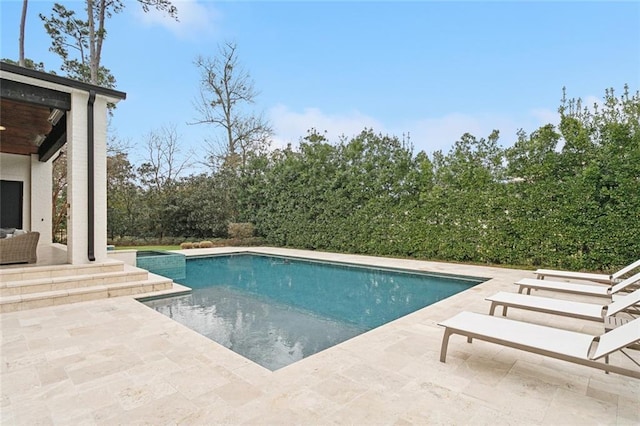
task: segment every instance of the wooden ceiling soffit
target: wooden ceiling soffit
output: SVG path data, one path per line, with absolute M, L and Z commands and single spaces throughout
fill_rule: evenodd
M 0 81 L 0 98 L 15 100 L 62 110 L 67 111 L 71 109 L 71 94 L 51 89 L 35 86 L 2 78 Z
M 43 106 L 31 104 L 24 102 L 5 99 L 0 99 L 0 123 L 6 130 L 0 131 L 0 152 L 12 154 L 25 155 L 36 154 L 38 150 L 38 134 L 44 137 L 51 132 L 52 126 L 48 119 L 50 112 L 50 108 Z

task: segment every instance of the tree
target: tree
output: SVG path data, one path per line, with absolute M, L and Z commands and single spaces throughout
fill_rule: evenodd
M 130 163 L 126 152 L 116 145 L 111 145 L 107 157 L 107 232 L 112 240 L 117 236 L 122 237 L 137 232 L 140 213 L 140 196 L 138 188 L 135 182 L 134 166 Z
M 264 150 L 269 144 L 269 139 L 273 133 L 271 128 L 261 115 L 257 115 L 247 110 L 247 105 L 254 103 L 255 98 L 258 94 L 249 75 L 238 63 L 236 43 L 229 42 L 219 47 L 219 55 L 214 58 L 197 57 L 195 64 L 201 71 L 200 96 L 195 105 L 196 109 L 200 116 L 194 124 L 211 124 L 223 130 L 223 136 L 210 146 L 209 161 L 214 168 L 220 166 L 228 166 L 234 169 L 247 164 L 248 155 L 252 152 Z
M 175 125 L 170 125 L 162 127 L 159 131 L 152 131 L 147 135 L 146 142 L 146 155 L 145 162 L 137 169 L 142 183 L 145 187 L 162 190 L 171 184 L 176 182 L 185 168 L 189 166 L 190 154 L 185 157 L 181 156 L 180 141 Z
M 225 190 L 227 186 L 225 171 L 210 176 L 202 174 L 181 179 L 174 192 L 174 198 L 177 208 L 173 210 L 173 215 L 169 232 L 174 236 L 185 236 L 196 238 L 225 237 L 227 233 L 227 226 L 231 219 L 232 212 L 227 209 L 235 204 L 226 199 L 228 192 Z
M 20 24 L 19 27 L 19 56 L 18 61 L 13 60 L 8 58 L 3 58 L 2 61 L 5 62 L 23 67 L 45 72 L 44 65 L 42 62 L 37 63 L 31 59 L 25 57 L 25 51 L 24 47 L 25 35 L 26 21 L 28 6 L 28 0 L 23 0 Z M 54 72 L 51 73 L 55 74 Z
M 86 19 L 78 18 L 75 12 L 58 3 L 54 4 L 52 14 L 48 17 L 42 14 L 38 15 L 43 20 L 47 33 L 52 37 L 51 51 L 61 57 L 63 61 L 61 68 L 69 77 L 110 88 L 115 87 L 115 78 L 108 69 L 101 65 L 101 59 L 103 43 L 107 33 L 105 25 L 106 20 L 114 14 L 120 13 L 126 5 L 122 0 L 85 0 L 86 8 Z M 151 8 L 168 13 L 172 18 L 177 19 L 177 8 L 168 0 L 138 0 L 146 13 Z M 71 55 L 69 49 L 75 49 L 77 56 Z
M 24 65 L 20 65 L 20 63 L 16 61 L 9 58 L 3 58 L 2 61 L 11 64 L 20 66 L 24 66 L 26 68 L 44 72 L 46 72 L 43 62 L 35 62 L 31 59 L 27 58 L 25 58 L 24 63 Z M 55 72 L 51 71 L 50 72 L 50 73 L 55 75 Z
M 145 220 L 148 226 L 147 232 L 162 239 L 171 228 L 177 208 L 175 200 L 176 195 L 175 191 L 182 171 L 189 165 L 189 155 L 182 157 L 180 153 L 179 137 L 174 126 L 161 127 L 160 131 L 153 131 L 148 134 L 146 142 L 147 153 L 145 162 L 139 166 L 137 170 L 144 192 L 144 201 L 146 205 L 146 215 Z
M 24 39 L 25 31 L 26 19 L 28 4 L 28 0 L 23 0 L 23 4 L 22 9 L 20 26 L 19 47 L 19 62 L 18 60 L 19 66 L 25 67 Z
M 66 148 L 63 147 L 59 156 L 53 161 L 52 174 L 53 172 L 52 181 L 52 216 L 53 220 L 52 227 L 52 231 L 54 242 L 66 243 L 67 203 L 67 165 Z
M 640 92 L 631 93 L 629 87 L 625 85 L 622 95 L 616 96 L 613 89 L 606 90 L 602 104 L 584 108 L 580 99 L 563 100 L 559 111 L 561 115 L 560 131 L 564 140 L 561 156 L 560 166 L 565 174 L 562 178 L 562 192 L 558 198 L 562 203 L 562 226 L 566 233 L 565 252 L 571 253 L 570 257 L 560 259 L 560 266 L 565 268 L 586 267 L 590 269 L 603 266 L 610 268 L 623 264 L 628 260 L 637 257 L 640 235 L 640 194 L 638 190 L 640 179 Z
M 52 39 L 50 50 L 60 56 L 63 62 L 61 68 L 68 77 L 98 85 L 111 88 L 115 87 L 115 78 L 107 68 L 101 65 L 101 59 L 103 43 L 107 33 L 105 26 L 106 19 L 117 13 L 121 12 L 124 7 L 122 0 L 85 0 L 86 8 L 86 20 L 77 17 L 75 11 L 66 9 L 62 4 L 55 3 L 51 14 L 48 18 L 44 14 L 39 15 L 44 24 L 46 30 Z M 59 159 L 54 162 L 54 218 L 53 231 L 55 236 L 66 220 L 66 153 L 64 149 Z M 172 18 L 177 19 L 177 8 L 173 6 L 170 0 L 138 0 L 146 13 L 152 7 L 158 10 L 167 12 Z M 37 64 L 26 59 L 25 66 L 36 69 L 45 70 L 42 63 Z M 26 0 L 23 6 L 23 15 L 26 11 Z M 69 48 L 74 50 L 76 55 L 70 54 Z M 25 24 L 21 23 L 21 35 Z

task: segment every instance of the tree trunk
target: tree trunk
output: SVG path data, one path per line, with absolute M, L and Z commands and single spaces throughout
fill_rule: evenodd
M 87 4 L 87 9 L 89 33 L 89 61 L 90 79 L 90 83 L 94 84 L 98 84 L 98 69 L 99 59 L 96 55 L 96 35 L 94 17 L 94 5 L 93 0 L 86 0 Z
M 25 65 L 24 41 L 26 18 L 28 4 L 28 0 L 23 0 L 23 4 L 22 11 L 20 26 L 19 47 L 19 60 L 18 62 L 19 66 L 24 67 Z

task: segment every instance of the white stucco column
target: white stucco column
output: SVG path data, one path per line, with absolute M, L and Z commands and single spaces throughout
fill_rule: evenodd
M 94 209 L 95 243 L 94 250 L 96 261 L 101 262 L 107 260 L 107 163 L 106 159 L 107 149 L 107 99 L 101 96 L 97 96 L 94 103 L 94 198 Z
M 40 232 L 39 244 L 47 244 L 52 243 L 52 160 L 45 162 L 40 162 L 36 153 L 31 156 L 31 166 L 30 205 L 29 209 L 30 213 L 30 230 Z
M 67 238 L 67 252 L 68 262 L 72 264 L 79 264 L 90 263 L 88 226 L 90 218 L 89 209 L 88 164 L 88 126 L 87 117 L 89 94 L 85 92 L 79 92 L 73 91 L 71 95 L 71 109 L 68 113 L 67 132 L 67 177 L 68 181 L 67 196 L 69 207 Z M 106 193 L 106 163 L 107 99 L 101 96 L 96 96 L 93 106 L 94 127 L 93 131 L 94 157 L 94 182 L 93 186 L 94 200 L 93 218 L 94 230 L 94 255 L 96 263 L 107 260 L 106 239 L 107 232 Z
M 67 114 L 67 201 L 69 205 L 67 224 L 67 261 L 71 264 L 80 264 L 89 263 L 88 254 L 88 231 L 87 224 L 88 220 L 87 199 L 88 195 L 87 172 L 87 109 L 88 93 L 73 91 L 71 95 L 71 109 Z

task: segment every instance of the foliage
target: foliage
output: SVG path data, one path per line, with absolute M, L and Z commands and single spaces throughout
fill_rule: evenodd
M 150 236 L 155 235 L 162 239 L 166 235 L 181 235 L 181 233 L 173 233 L 174 225 L 179 219 L 181 212 L 178 203 L 179 177 L 182 171 L 188 165 L 189 157 L 181 157 L 179 137 L 174 126 L 163 127 L 160 131 L 152 131 L 147 135 L 146 146 L 147 150 L 144 162 L 137 169 L 137 174 L 142 191 L 141 204 L 145 206 L 139 213 L 143 220 L 144 225 L 144 235 Z
M 349 142 L 343 140 L 335 146 L 328 143 L 324 135 L 311 131 L 301 143 L 298 152 L 288 149 L 273 154 L 261 181 L 251 180 L 246 186 L 248 191 L 258 196 L 260 200 L 253 203 L 255 210 L 247 219 L 257 225 L 258 232 L 266 236 L 270 244 L 287 245 L 314 249 L 318 248 L 373 253 L 382 246 L 390 247 L 394 244 L 387 239 L 389 230 L 395 230 L 394 217 L 403 214 L 404 208 L 414 197 L 412 189 L 413 183 L 409 177 L 413 164 L 410 148 L 402 145 L 396 138 L 377 136 L 370 130 L 366 130 Z
M 50 51 L 60 56 L 63 62 L 61 68 L 67 76 L 78 80 L 111 88 L 115 87 L 115 78 L 108 69 L 100 64 L 103 43 L 107 33 L 104 22 L 115 13 L 119 13 L 124 7 L 122 0 L 85 0 L 87 16 L 84 20 L 76 16 L 75 12 L 55 2 L 50 17 L 40 14 L 46 30 L 52 40 Z M 108 158 L 109 177 L 108 188 L 108 232 L 112 239 L 116 234 L 121 236 L 134 229 L 139 229 L 136 203 L 141 200 L 136 195 L 136 188 L 132 181 L 132 168 L 125 154 L 121 153 Z M 52 229 L 54 240 L 64 242 L 66 238 L 67 193 L 66 162 L 66 152 L 63 148 L 60 155 L 53 165 L 53 220 Z M 20 28 L 20 54 L 19 65 L 44 72 L 44 64 L 24 58 L 24 32 L 27 4 L 26 0 L 23 3 L 23 10 Z M 144 11 L 148 12 L 151 7 L 167 13 L 177 20 L 177 8 L 168 0 L 138 0 Z
M 36 70 L 37 71 L 46 72 L 45 67 L 43 62 L 36 62 L 32 59 L 26 58 L 24 63 L 24 67 L 30 69 Z M 17 62 L 8 58 L 3 58 L 2 61 L 13 65 L 19 65 L 19 62 Z M 51 74 L 55 74 L 55 72 L 51 72 Z
M 495 131 L 484 140 L 465 133 L 448 153 L 435 152 L 431 159 L 423 152 L 412 157 L 411 150 L 395 138 L 378 135 L 367 129 L 352 140 L 333 145 L 314 130 L 301 142 L 299 148 L 279 150 L 251 165 L 260 169 L 247 174 L 242 186 L 248 199 L 243 201 L 245 219 L 254 223 L 270 244 L 305 248 L 458 261 L 585 269 L 611 269 L 635 261 L 640 251 L 640 149 L 640 97 L 625 87 L 623 95 L 617 98 L 612 90 L 607 90 L 602 107 L 584 108 L 579 100 L 564 99 L 559 111 L 561 119 L 559 126 L 545 125 L 529 135 L 519 131 L 517 142 L 507 149 L 498 146 L 499 134 Z
M 182 179 L 175 192 L 173 201 L 176 207 L 176 213 L 172 221 L 174 233 L 191 236 L 195 238 L 220 237 L 225 237 L 227 233 L 227 224 L 233 220 L 232 212 L 235 208 L 235 203 L 232 198 L 228 183 L 229 179 L 227 175 L 221 173 L 213 176 L 197 175 Z
M 255 226 L 251 223 L 228 223 L 228 234 L 229 238 L 240 239 L 253 237 L 255 234 Z
M 50 51 L 58 55 L 62 60 L 61 69 L 70 77 L 78 80 L 111 88 L 115 87 L 115 78 L 107 68 L 101 65 L 103 43 L 107 35 L 106 20 L 121 12 L 126 5 L 122 0 L 85 0 L 86 19 L 80 18 L 74 10 L 68 9 L 60 3 L 55 3 L 50 16 L 39 15 L 44 24 L 45 29 L 52 39 Z M 151 7 L 167 13 L 177 20 L 177 8 L 168 0 L 138 0 L 144 11 L 148 12 Z
M 67 201 L 67 165 L 66 148 L 63 148 L 59 156 L 54 159 L 52 166 L 52 233 L 54 242 L 61 243 L 66 243 L 67 217 L 68 206 Z
M 75 11 L 69 10 L 61 4 L 55 2 L 50 17 L 40 14 L 40 18 L 44 23 L 45 29 L 52 39 L 50 50 L 62 59 L 61 70 L 71 78 L 111 88 L 115 87 L 115 78 L 108 69 L 103 66 L 94 66 L 96 71 L 92 71 L 92 64 L 99 60 L 100 52 L 95 52 L 96 38 L 96 33 L 92 30 L 94 22 L 91 16 L 84 20 L 77 17 Z M 100 50 L 102 45 L 102 40 L 106 34 L 104 27 L 98 34 L 100 41 Z M 102 17 L 102 25 L 104 25 L 104 16 L 110 16 L 110 8 L 105 7 Z M 112 12 L 118 13 L 121 9 L 117 4 Z M 70 48 L 78 55 L 70 54 Z M 88 5 L 93 2 L 89 0 Z
M 122 237 L 126 235 L 130 235 L 138 230 L 141 226 L 139 214 L 142 208 L 139 193 L 139 189 L 135 182 L 134 166 L 129 162 L 127 154 L 121 151 L 116 151 L 107 157 L 107 230 L 109 238 L 113 239 L 117 236 Z
M 251 151 L 245 164 L 235 169 L 223 166 L 212 173 L 173 179 L 161 202 L 149 202 L 157 194 L 153 184 L 141 185 L 132 197 L 140 199 L 138 234 L 168 242 L 172 236 L 187 235 L 180 242 L 213 238 L 214 245 L 247 245 L 266 244 L 299 248 L 465 262 L 596 270 L 612 270 L 638 259 L 640 243 L 640 95 L 625 88 L 621 96 L 608 89 L 600 106 L 585 108 L 579 100 L 563 100 L 559 110 L 561 123 L 544 125 L 529 134 L 520 131 L 510 147 L 502 148 L 497 130 L 484 138 L 464 133 L 448 152 L 417 153 L 404 141 L 366 129 L 357 136 L 332 143 L 323 134 L 311 129 L 295 149 L 290 146 L 270 152 Z M 257 237 L 244 238 L 254 225 Z

